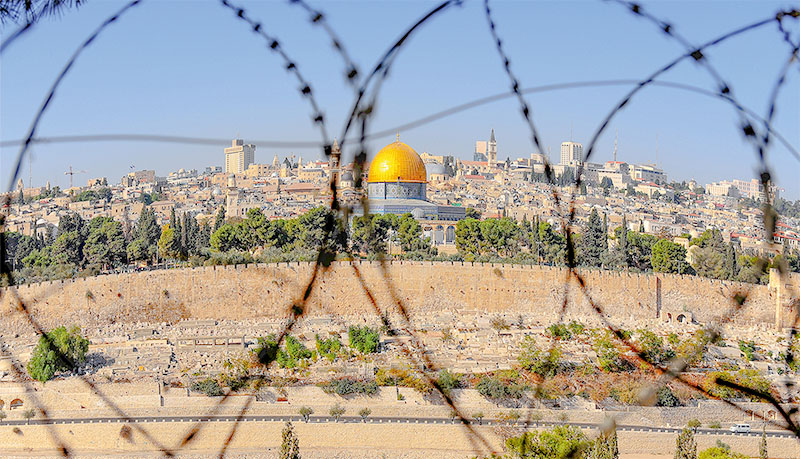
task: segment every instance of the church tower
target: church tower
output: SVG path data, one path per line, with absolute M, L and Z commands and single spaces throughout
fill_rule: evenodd
M 494 129 L 492 128 L 490 138 L 488 143 L 487 154 L 489 166 L 493 164 L 497 161 L 497 143 L 495 137 Z

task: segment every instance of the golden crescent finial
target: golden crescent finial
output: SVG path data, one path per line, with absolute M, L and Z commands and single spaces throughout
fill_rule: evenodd
M 399 130 L 397 133 L 397 142 L 399 142 Z

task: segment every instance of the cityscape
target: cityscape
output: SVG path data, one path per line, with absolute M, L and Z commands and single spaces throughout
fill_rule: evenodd
M 256 140 L 240 133 L 228 140 L 138 134 L 58 135 L 36 131 L 58 84 L 75 61 L 69 61 L 25 137 L 2 129 L 3 174 L 13 177 L 0 197 L 0 457 L 91 457 L 470 458 L 689 459 L 800 458 L 800 293 L 800 200 L 796 196 L 799 166 L 765 154 L 772 140 L 791 154 L 796 132 L 782 138 L 772 113 L 796 115 L 798 104 L 775 87 L 771 112 L 757 124 L 727 86 L 714 96 L 732 104 L 743 122 L 740 150 L 755 150 L 759 165 L 730 176 L 699 170 L 703 163 L 664 157 L 664 144 L 675 155 L 675 137 L 641 145 L 606 127 L 637 91 L 655 78 L 641 80 L 595 132 L 561 122 L 556 152 L 541 141 L 530 99 L 525 98 L 489 2 L 463 7 L 488 22 L 514 112 L 524 123 L 485 119 L 432 139 L 414 126 L 370 136 L 373 108 L 405 113 L 401 102 L 381 106 L 367 84 L 373 76 L 390 85 L 393 54 L 427 19 L 461 2 L 424 6 L 387 2 L 388 11 L 430 10 L 400 38 L 368 77 L 360 74 L 325 15 L 303 0 L 284 5 L 310 13 L 310 30 L 323 31 L 347 70 L 343 77 L 356 99 L 342 136 L 332 135 L 314 90 L 284 45 L 250 15 L 278 7 L 249 2 L 240 7 L 223 0 L 221 6 L 266 42 L 311 105 L 313 125 L 323 133 L 323 144 Z M 26 33 L 110 6 L 39 0 L 1 5 L 3 50 L 26 46 Z M 71 144 L 98 142 L 108 151 L 103 161 L 61 157 L 49 164 L 44 149 L 68 152 Z M 765 8 L 789 45 L 794 45 L 799 11 Z M 200 144 L 214 155 L 150 160 L 153 150 L 167 157 L 171 144 Z M 672 38 L 671 26 L 640 5 L 618 2 Z M 79 52 L 139 2 L 121 3 Z M 121 154 L 138 137 L 147 139 L 141 156 Z M 526 14 L 539 6 L 498 4 L 497 8 Z M 4 117 L 23 111 L 8 98 L 0 106 Z M 327 6 L 334 12 L 373 7 L 359 3 Z M 684 56 L 705 66 L 705 47 Z M 715 159 L 726 174 L 729 151 Z M 530 135 L 530 145 L 521 148 L 516 140 Z M 786 68 L 797 60 L 795 46 Z

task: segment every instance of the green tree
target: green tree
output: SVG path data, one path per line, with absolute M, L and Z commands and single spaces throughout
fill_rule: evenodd
M 96 217 L 89 223 L 89 232 L 84 249 L 86 257 L 88 263 L 104 266 L 119 266 L 125 264 L 127 260 L 127 251 L 121 223 L 115 221 L 109 217 Z
M 51 253 L 54 254 L 54 262 L 58 263 L 71 264 L 77 266 L 81 266 L 84 256 L 85 243 L 78 231 L 67 231 L 59 234 L 52 246 Z
M 686 249 L 679 244 L 674 243 L 666 239 L 661 239 L 652 246 L 651 261 L 653 271 L 658 272 L 681 274 L 688 274 L 692 272 L 692 268 L 686 261 Z
M 729 266 L 726 266 L 726 256 L 728 251 L 725 243 L 719 230 L 714 229 L 705 231 L 701 236 L 694 239 L 690 242 L 690 246 L 695 246 L 692 265 L 699 276 L 721 279 L 725 279 L 729 278 Z
M 553 230 L 552 226 L 546 222 L 540 222 L 538 229 L 539 238 L 542 247 L 540 257 L 544 259 L 546 263 L 562 265 L 566 263 L 566 238 L 562 235 Z
M 588 222 L 586 230 L 582 236 L 579 248 L 579 260 L 581 265 L 599 267 L 602 263 L 606 256 L 607 241 L 602 222 L 596 210 L 592 209 Z
M 314 413 L 313 409 L 307 406 L 304 406 L 300 408 L 299 413 L 303 419 L 305 423 L 309 422 L 310 416 Z
M 174 229 L 168 224 L 162 228 L 161 235 L 158 241 L 158 253 L 161 258 L 174 259 L 179 259 L 181 255 L 179 236 L 175 234 Z
M 768 459 L 768 446 L 765 429 L 765 424 L 762 428 L 762 433 L 759 448 L 759 459 Z
M 626 233 L 627 239 L 627 249 L 626 253 L 628 258 L 628 266 L 640 271 L 648 271 L 652 269 L 651 261 L 652 247 L 658 241 L 657 237 L 639 232 L 629 231 Z
M 301 458 L 299 450 L 299 442 L 294 432 L 292 423 L 288 420 L 282 432 L 282 442 L 279 457 L 281 459 L 299 459 Z
M 456 245 L 458 252 L 464 255 L 476 256 L 480 254 L 481 248 L 481 239 L 480 224 L 479 220 L 471 218 L 466 218 L 459 221 L 456 226 Z
M 322 251 L 328 253 L 331 257 L 335 254 L 341 252 L 346 248 L 347 234 L 344 223 L 338 216 L 336 212 L 324 206 L 319 206 L 303 214 L 297 218 L 297 224 L 295 228 L 297 235 L 297 240 L 303 248 L 314 251 Z
M 158 225 L 154 211 L 149 207 L 145 206 L 142 210 L 140 214 L 132 234 L 132 239 L 127 249 L 129 261 L 146 261 L 155 260 L 158 254 L 158 242 L 161 235 L 161 227 Z
M 404 252 L 430 252 L 432 249 L 430 239 L 422 237 L 423 233 L 422 228 L 418 221 L 409 214 L 404 214 L 397 223 L 397 233 L 396 238 L 401 247 Z
M 481 213 L 479 210 L 469 207 L 468 206 L 465 210 L 466 218 L 472 218 L 470 219 L 480 220 L 481 218 Z
M 694 436 L 693 430 L 689 428 L 684 428 L 678 436 L 676 440 L 676 449 L 674 459 L 697 459 L 697 445 Z
M 26 423 L 29 424 L 31 419 L 35 417 L 35 411 L 32 409 L 28 409 L 23 412 L 22 415 L 23 418 L 26 419 Z
M 76 326 L 67 331 L 65 327 L 61 326 L 50 331 L 41 336 L 37 345 L 32 352 L 32 356 L 27 366 L 27 371 L 32 378 L 42 382 L 48 381 L 59 371 L 71 371 L 79 364 L 85 361 L 85 356 L 88 350 L 89 341 L 80 335 L 80 329 Z
M 366 420 L 371 413 L 371 409 L 370 409 L 366 407 L 364 408 L 362 408 L 358 413 L 361 418 L 362 418 L 362 422 L 366 422 Z
M 344 407 L 343 407 L 338 403 L 331 407 L 329 411 L 330 416 L 334 418 L 335 422 L 339 422 L 340 418 L 345 414 L 346 410 Z

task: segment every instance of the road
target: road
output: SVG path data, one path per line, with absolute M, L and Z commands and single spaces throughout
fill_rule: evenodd
M 117 417 L 93 417 L 89 418 L 61 419 L 4 420 L 0 421 L 0 426 L 7 425 L 11 426 L 63 424 L 124 423 L 218 422 L 236 422 L 237 416 L 232 415 L 220 415 L 216 416 L 148 416 L 123 418 Z M 337 423 L 401 424 L 455 424 L 459 422 L 450 418 L 404 417 L 369 416 L 365 420 L 358 416 L 342 416 Z M 274 415 L 246 415 L 241 417 L 242 422 L 303 422 L 302 416 Z M 663 433 L 680 433 L 683 428 L 669 427 L 657 427 L 634 425 L 617 425 L 617 431 Z M 735 436 L 733 435 L 756 437 L 761 435 L 760 430 L 756 429 L 750 433 L 733 433 L 725 429 L 696 428 L 695 432 L 700 435 L 709 434 Z M 596 424 L 588 423 L 566 422 L 531 421 L 527 427 L 533 427 L 561 425 L 570 425 L 586 429 L 597 428 Z M 475 420 L 470 421 L 473 425 L 496 426 L 525 426 L 525 421 L 511 421 L 492 419 L 486 419 L 479 422 Z M 311 416 L 309 422 L 314 424 L 323 423 L 336 423 L 337 421 L 332 416 Z M 766 437 L 793 437 L 793 433 L 786 431 L 767 431 Z

